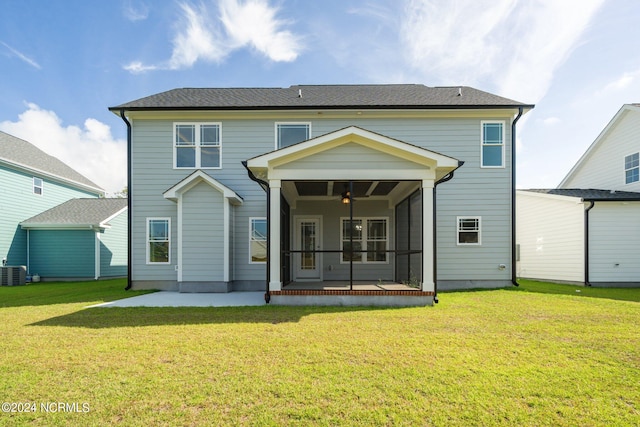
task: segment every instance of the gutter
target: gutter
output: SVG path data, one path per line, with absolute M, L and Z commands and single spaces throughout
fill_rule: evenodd
M 591 286 L 589 279 L 589 212 L 595 205 L 595 200 L 589 200 L 590 205 L 585 209 L 584 216 L 584 286 Z
M 516 125 L 518 121 L 523 114 L 523 107 L 519 106 L 518 113 L 512 123 L 511 130 L 511 150 L 512 154 L 511 165 L 511 176 L 512 180 L 511 185 L 511 201 L 512 205 L 511 210 L 511 238 L 512 242 L 511 255 L 511 281 L 514 286 L 520 286 L 516 279 L 516 172 L 515 174 L 516 166 Z
M 433 271 L 434 293 L 434 304 L 439 302 L 437 294 L 437 211 L 436 207 L 437 201 L 436 187 L 440 184 L 448 181 L 452 179 L 456 170 L 463 166 L 465 162 L 458 160 L 458 166 L 454 170 L 450 172 L 442 178 L 434 183 L 432 201 L 432 205 L 433 213 L 432 211 L 433 223 L 433 239 L 432 243 L 433 247 Z
M 127 214 L 128 227 L 127 230 L 127 238 L 128 242 L 127 255 L 128 259 L 127 266 L 127 285 L 124 290 L 130 290 L 132 287 L 132 210 L 131 201 L 132 199 L 131 194 L 132 190 L 131 186 L 132 172 L 132 133 L 131 124 L 126 118 L 124 109 L 120 109 L 120 116 L 127 126 L 127 207 L 128 205 Z
M 249 178 L 259 184 L 263 189 L 266 193 L 267 197 L 267 230 L 270 230 L 271 215 L 270 208 L 270 195 L 269 186 L 268 182 L 260 179 L 256 177 L 254 173 L 248 168 L 248 164 L 246 160 L 241 162 L 247 171 Z M 266 270 L 265 293 L 264 298 L 266 303 L 269 304 L 271 296 L 269 287 L 270 275 L 270 249 L 271 247 L 270 242 L 271 236 L 269 232 L 267 232 L 267 257 Z

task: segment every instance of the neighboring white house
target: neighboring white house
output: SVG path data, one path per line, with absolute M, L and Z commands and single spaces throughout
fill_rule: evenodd
M 640 104 L 627 104 L 622 107 L 556 189 L 548 190 L 517 190 L 517 238 L 519 253 L 517 272 L 519 277 L 525 278 L 601 286 L 640 286 Z
M 224 292 L 242 290 L 265 290 L 266 301 L 281 304 L 382 304 L 415 305 L 431 304 L 440 289 L 510 286 L 515 281 L 514 200 L 514 142 L 517 119 L 534 107 L 468 87 L 427 87 L 423 85 L 322 85 L 281 88 L 201 88 L 176 89 L 109 108 L 128 125 L 131 269 L 129 287 L 201 292 Z

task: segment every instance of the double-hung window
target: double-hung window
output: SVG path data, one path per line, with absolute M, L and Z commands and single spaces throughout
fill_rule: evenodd
M 481 146 L 481 166 L 485 168 L 503 168 L 505 160 L 504 126 L 504 122 L 500 121 L 481 121 L 481 128 L 482 137 Z
M 266 218 L 250 218 L 250 259 L 249 263 L 265 263 L 267 260 L 267 222 Z
M 640 153 L 634 153 L 625 157 L 625 184 L 629 184 L 634 183 L 640 181 Z
M 388 244 L 388 218 L 353 218 L 352 222 L 347 218 L 341 218 L 342 225 L 341 229 L 342 255 L 341 262 L 346 263 L 351 261 L 359 263 L 384 263 L 388 262 L 387 254 Z
M 147 218 L 147 264 L 170 264 L 170 218 Z
M 174 168 L 190 168 L 192 169 L 221 168 L 221 123 L 174 123 Z
M 43 181 L 42 179 L 37 177 L 33 177 L 33 194 L 40 195 L 44 194 L 43 193 Z
M 481 245 L 481 217 L 457 217 L 457 245 Z
M 276 149 L 282 148 L 307 140 L 311 137 L 311 123 L 276 123 Z

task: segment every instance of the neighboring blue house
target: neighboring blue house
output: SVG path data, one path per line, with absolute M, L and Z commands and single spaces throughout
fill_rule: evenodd
M 427 87 L 423 85 L 328 85 L 281 88 L 192 88 L 172 90 L 110 108 L 128 126 L 131 269 L 129 286 L 138 289 L 151 288 L 192 292 L 223 292 L 264 289 L 266 301 L 278 304 L 336 304 L 423 305 L 437 301 L 437 289 L 510 286 L 515 280 L 514 140 L 517 120 L 533 106 L 467 87 Z
M 127 199 L 96 199 L 73 199 L 20 223 L 21 228 L 27 231 L 28 254 L 27 265 L 31 274 L 37 274 L 47 280 L 65 280 L 96 279 L 114 277 L 123 277 L 127 275 Z
M 104 195 L 104 190 L 88 179 L 56 158 L 47 154 L 30 143 L 0 131 L 0 255 L 3 265 L 12 266 L 29 266 L 30 257 L 33 262 L 33 254 L 40 249 L 33 241 L 29 242 L 27 229 L 20 226 L 21 222 L 34 217 L 71 199 L 89 199 L 101 204 L 99 198 Z M 56 277 L 67 278 L 79 276 L 77 271 L 88 268 L 75 263 L 68 266 L 68 270 L 58 273 Z M 56 242 L 55 252 L 59 251 L 67 244 L 63 238 Z M 39 273 L 45 280 L 50 278 L 41 271 L 29 271 L 28 274 Z M 90 274 L 82 277 L 94 278 L 94 269 Z M 126 246 L 126 238 L 120 244 Z

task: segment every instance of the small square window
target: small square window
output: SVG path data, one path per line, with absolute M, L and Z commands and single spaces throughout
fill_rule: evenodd
M 457 217 L 457 245 L 480 245 L 481 243 L 480 229 L 481 219 L 480 217 Z
M 174 168 L 221 168 L 221 159 L 220 124 L 180 123 L 174 124 Z

